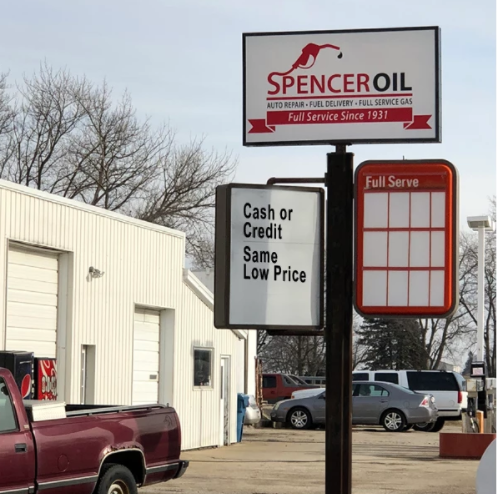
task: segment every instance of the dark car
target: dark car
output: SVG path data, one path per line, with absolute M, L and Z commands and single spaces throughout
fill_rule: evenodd
M 359 425 L 382 425 L 387 431 L 396 432 L 410 429 L 414 424 L 432 422 L 436 421 L 438 414 L 433 395 L 416 393 L 408 389 L 392 383 L 378 383 L 369 381 L 357 382 L 353 382 L 353 391 L 352 404 L 353 408 L 352 423 Z M 326 390 L 316 395 L 300 399 L 285 400 L 276 404 L 271 413 L 271 421 L 286 423 L 295 429 L 305 429 L 325 423 L 325 404 Z

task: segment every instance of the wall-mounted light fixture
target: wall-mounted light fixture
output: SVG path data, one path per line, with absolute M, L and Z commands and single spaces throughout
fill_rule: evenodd
M 89 270 L 89 274 L 94 278 L 98 278 L 102 277 L 105 273 L 104 272 L 97 269 L 92 266 L 90 266 Z

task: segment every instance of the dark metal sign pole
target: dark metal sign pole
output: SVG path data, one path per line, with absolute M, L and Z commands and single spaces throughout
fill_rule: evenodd
M 352 400 L 352 364 L 353 276 L 353 153 L 346 153 L 346 145 L 336 145 L 336 152 L 327 154 L 327 165 L 326 184 L 328 192 L 327 197 L 326 226 L 326 315 L 325 326 L 326 350 L 326 421 L 325 470 L 325 494 L 351 494 L 352 430 L 351 424 Z
M 352 423 L 352 335 L 353 313 L 353 159 L 353 153 L 346 153 L 346 145 L 336 145 L 336 152 L 327 154 L 327 172 L 324 182 L 328 191 L 326 217 L 326 306 L 324 335 L 326 340 L 326 427 L 325 450 L 325 494 L 352 494 Z M 323 178 L 270 178 L 266 184 L 323 183 Z M 291 335 L 291 331 L 279 333 Z

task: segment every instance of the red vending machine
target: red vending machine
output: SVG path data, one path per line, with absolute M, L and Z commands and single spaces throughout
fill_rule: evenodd
M 12 373 L 21 393 L 23 399 L 32 399 L 32 386 L 33 366 L 34 356 L 33 352 L 17 351 L 0 351 L 0 367 L 6 368 Z
M 40 400 L 57 400 L 57 374 L 56 359 L 52 358 L 34 358 L 35 378 L 35 399 Z

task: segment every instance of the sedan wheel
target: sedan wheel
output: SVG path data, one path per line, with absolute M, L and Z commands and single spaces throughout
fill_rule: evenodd
M 394 410 L 390 410 L 385 413 L 382 420 L 382 424 L 385 429 L 390 432 L 399 432 L 405 429 L 406 423 L 405 419 L 403 415 L 400 411 Z
M 290 412 L 289 421 L 292 428 L 297 429 L 308 429 L 311 425 L 312 420 L 309 412 L 305 409 L 301 408 L 297 408 Z
M 422 432 L 430 432 L 434 429 L 435 425 L 435 422 L 430 422 L 432 423 L 419 423 L 414 425 L 414 430 Z

